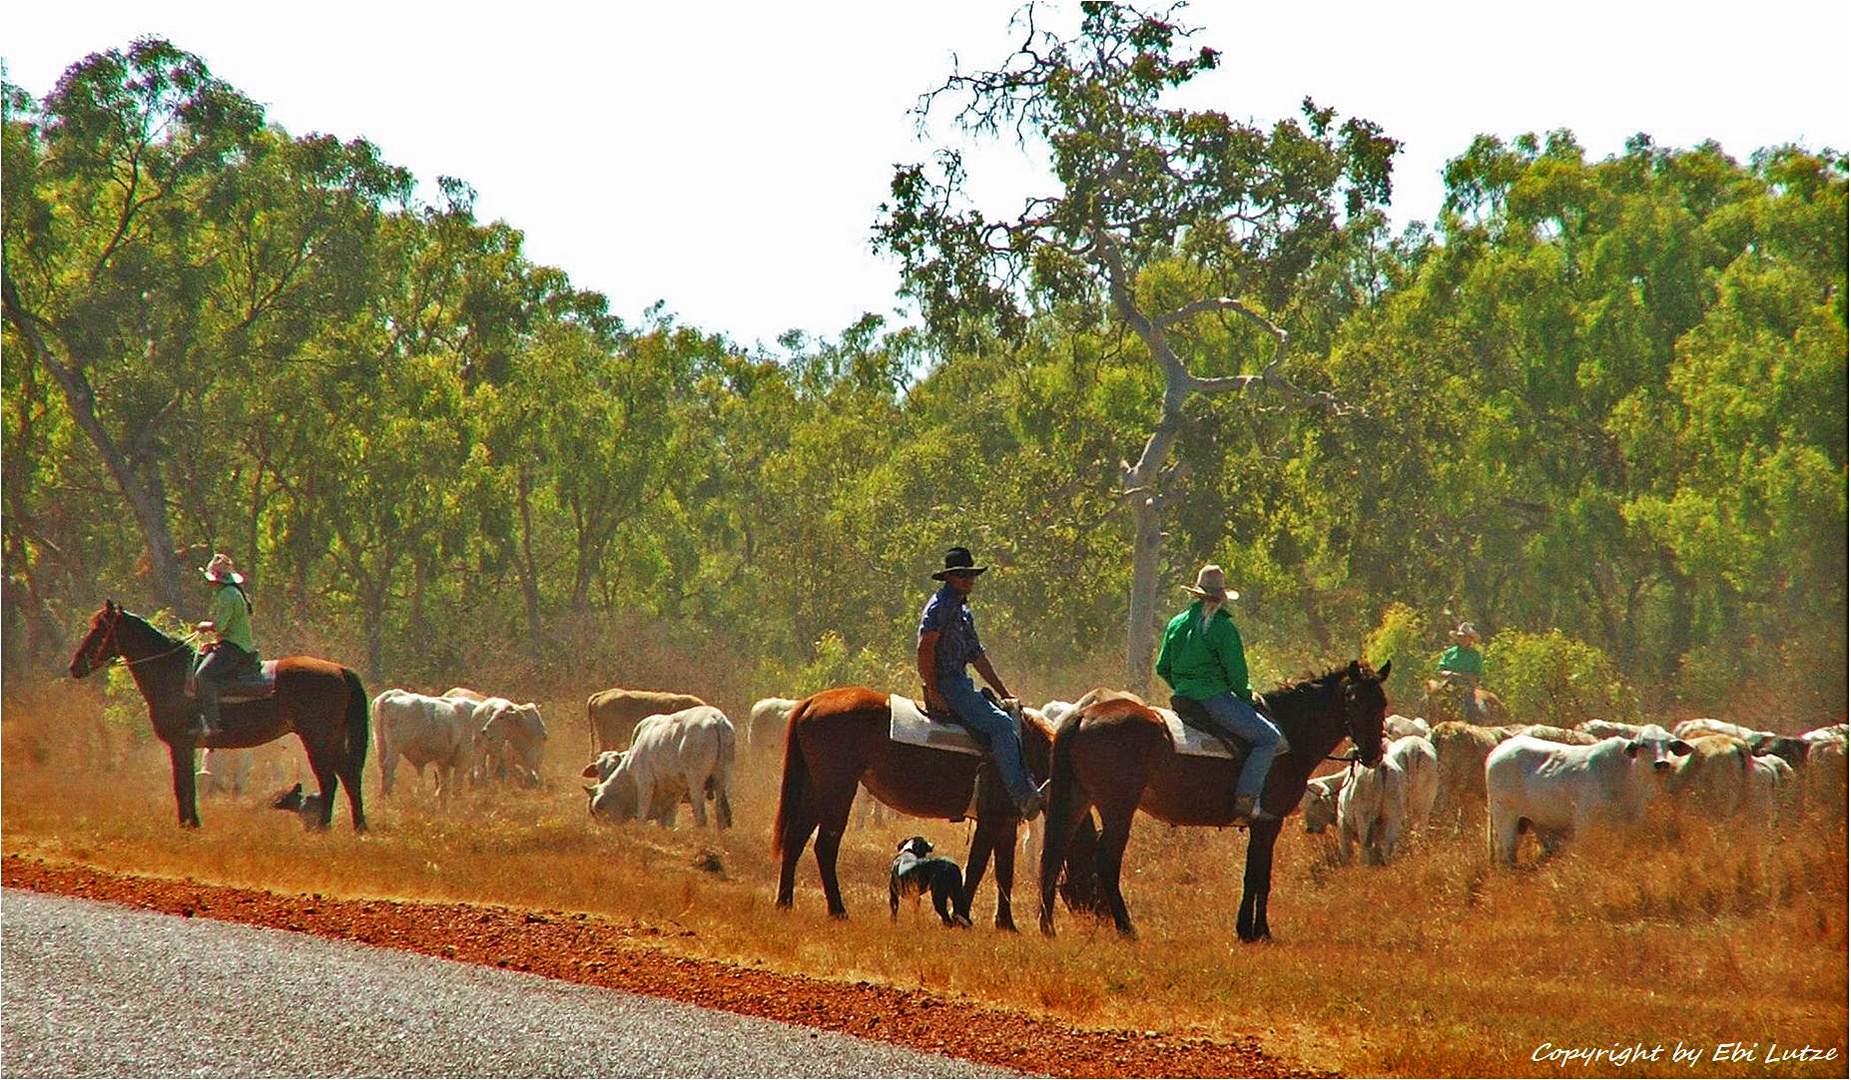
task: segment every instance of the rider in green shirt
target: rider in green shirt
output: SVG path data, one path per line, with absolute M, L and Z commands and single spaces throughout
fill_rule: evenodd
M 1480 638 L 1471 622 L 1463 622 L 1451 633 L 1455 643 L 1444 651 L 1439 662 L 1439 675 L 1463 690 L 1462 717 L 1468 723 L 1477 723 L 1478 713 L 1476 689 L 1483 676 L 1483 655 L 1476 646 Z
M 231 558 L 223 553 L 215 553 L 207 566 L 199 569 L 213 589 L 213 618 L 196 624 L 199 631 L 216 635 L 194 673 L 196 695 L 201 706 L 197 734 L 207 738 L 220 734 L 220 692 L 224 683 L 260 673 L 261 665 L 250 623 L 253 606 L 243 588 L 245 577 L 234 570 Z

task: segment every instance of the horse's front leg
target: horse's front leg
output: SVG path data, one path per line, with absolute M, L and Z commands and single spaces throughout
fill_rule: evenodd
M 1243 885 L 1243 893 L 1237 923 L 1237 934 L 1242 942 L 1253 942 L 1271 938 L 1267 921 L 1267 907 L 1275 845 L 1282 821 L 1255 822 L 1251 827 Z
M 199 828 L 200 824 L 196 806 L 196 776 L 193 763 L 195 747 L 190 739 L 184 739 L 168 744 L 173 775 L 173 789 L 177 808 L 179 825 L 184 828 Z
M 972 838 L 972 842 L 966 864 L 964 881 L 957 905 L 958 914 L 968 920 L 976 892 L 985 875 L 995 842 L 988 827 L 989 815 L 980 813 Z M 1003 909 L 999 906 L 998 919 L 1002 918 Z M 998 861 L 1000 873 L 1001 859 L 999 855 Z

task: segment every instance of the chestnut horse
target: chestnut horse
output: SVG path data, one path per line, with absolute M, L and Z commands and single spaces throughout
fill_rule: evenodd
M 979 767 L 987 767 L 987 759 L 951 751 L 898 743 L 890 739 L 889 695 L 859 686 L 826 690 L 796 704 L 787 722 L 782 780 L 772 839 L 772 854 L 782 860 L 776 905 L 792 907 L 796 865 L 813 832 L 816 836 L 815 853 L 830 916 L 846 917 L 836 867 L 840 845 L 858 785 L 898 812 L 917 817 L 962 820 L 978 790 L 976 825 L 956 913 L 968 922 L 971 900 L 994 854 L 998 893 L 995 927 L 1014 931 L 1011 904 L 1019 815 L 992 771 L 991 782 L 977 785 Z M 1024 758 L 1031 773 L 1045 777 L 1052 732 L 1026 711 L 1020 719 Z M 1072 881 L 1062 888 L 1071 905 L 1091 902 L 1085 881 Z M 1088 851 L 1093 832 L 1089 820 L 1079 831 L 1076 849 Z
M 1463 682 L 1450 678 L 1442 677 L 1425 681 L 1421 715 L 1433 723 L 1455 721 L 1471 723 L 1477 726 L 1498 727 L 1512 724 L 1512 718 L 1508 708 L 1496 694 L 1481 688 L 1472 688 Z M 1470 720 L 1462 714 L 1467 693 L 1473 694 L 1478 716 Z
M 1224 827 L 1233 823 L 1237 760 L 1176 754 L 1165 721 L 1135 697 L 1108 693 L 1066 717 L 1055 734 L 1047 825 L 1041 864 L 1041 930 L 1052 936 L 1054 873 L 1063 861 L 1069 833 L 1090 808 L 1097 808 L 1101 819 L 1095 855 L 1102 899 L 1122 936 L 1136 937 L 1120 888 L 1122 860 L 1137 809 L 1172 825 Z M 1265 705 L 1292 749 L 1272 761 L 1258 805 L 1279 818 L 1251 824 L 1237 932 L 1246 943 L 1269 937 L 1267 910 L 1274 846 L 1285 817 L 1298 808 L 1312 771 L 1348 736 L 1360 760 L 1372 767 L 1382 759 L 1387 698 L 1383 687 L 1391 665 L 1377 673 L 1362 661 L 1265 693 Z
M 80 679 L 119 656 L 128 668 L 145 701 L 155 734 L 168 745 L 180 825 L 198 828 L 193 752 L 197 746 L 219 749 L 259 746 L 294 731 L 300 738 L 320 786 L 319 826 L 329 826 L 338 785 L 345 782 L 355 830 L 366 830 L 360 781 L 368 747 L 368 700 L 357 674 L 335 663 L 307 656 L 283 657 L 276 662 L 276 690 L 271 696 L 244 702 L 226 702 L 221 709 L 223 732 L 204 740 L 195 734 L 198 705 L 184 690 L 199 656 L 187 641 L 170 637 L 133 613 L 109 601 L 91 618 L 88 632 L 71 659 L 69 674 Z

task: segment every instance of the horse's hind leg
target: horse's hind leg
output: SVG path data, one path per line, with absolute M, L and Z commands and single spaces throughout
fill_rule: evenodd
M 337 772 L 340 783 L 346 787 L 351 817 L 355 832 L 364 832 L 367 828 L 363 804 L 362 785 L 364 766 L 364 759 L 356 762 L 349 758 L 338 765 Z M 331 822 L 331 808 L 324 806 L 324 811 Z
M 816 827 L 816 822 L 806 816 L 786 839 L 783 845 L 776 907 L 790 909 L 794 902 L 794 882 L 796 866 Z M 806 808 L 798 807 L 792 813 L 806 813 Z
M 333 749 L 326 745 L 324 740 L 304 738 L 303 743 L 308 755 L 310 767 L 317 781 L 320 797 L 319 815 L 315 827 L 325 831 L 331 824 L 334 802 L 339 787 L 338 766 Z
M 846 823 L 846 807 L 841 822 L 822 823 L 815 840 L 815 855 L 830 915 L 837 918 L 846 918 L 847 913 L 837 875 L 837 861 Z
M 1043 844 L 1040 869 L 1040 928 L 1043 935 L 1054 936 L 1054 902 L 1062 868 L 1069 858 L 1068 850 L 1080 822 L 1088 816 L 1091 806 L 1075 797 L 1065 806 L 1058 799 L 1051 805 L 1044 821 Z M 1055 813 L 1059 810 L 1067 811 L 1056 818 Z
M 1116 927 L 1121 935 L 1134 940 L 1137 935 L 1128 914 L 1128 909 L 1120 888 L 1123 858 L 1128 841 L 1132 818 L 1129 812 L 1109 813 L 1101 807 L 1102 827 L 1095 859 L 1100 884 Z

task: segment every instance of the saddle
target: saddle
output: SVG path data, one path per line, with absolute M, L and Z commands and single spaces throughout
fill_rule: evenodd
M 276 690 L 276 672 L 278 660 L 268 660 L 262 662 L 258 671 L 246 674 L 236 679 L 220 683 L 219 699 L 221 703 L 247 702 L 272 696 Z M 196 697 L 196 676 L 189 676 L 186 689 L 189 697 Z
M 1252 745 L 1245 740 L 1220 730 L 1214 723 L 1200 701 L 1179 696 L 1172 696 L 1170 700 L 1171 711 L 1181 723 L 1193 732 L 1208 736 L 1226 750 L 1228 756 L 1238 761 L 1244 760 Z M 1195 751 L 1215 756 L 1212 749 Z M 1184 752 L 1182 741 L 1178 741 L 1179 752 Z
M 1172 736 L 1178 753 L 1206 756 L 1223 756 L 1216 747 L 1225 749 L 1226 755 L 1238 762 L 1243 761 L 1252 748 L 1252 744 L 1236 735 L 1224 731 L 1213 722 L 1205 707 L 1199 700 L 1176 696 L 1170 698 L 1171 710 L 1156 710 L 1174 715 L 1187 732 L 1179 733 L 1173 727 Z M 1275 753 L 1275 758 L 1291 753 L 1290 743 L 1283 740 Z M 1273 719 L 1266 711 L 1256 706 L 1256 710 L 1269 721 Z M 1208 736 L 1206 740 L 1194 736 Z
M 927 710 L 921 702 L 898 695 L 890 695 L 890 737 L 894 742 L 940 749 L 980 757 L 988 755 L 988 743 L 974 729 L 952 714 Z

